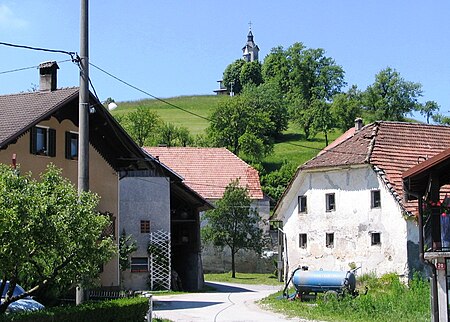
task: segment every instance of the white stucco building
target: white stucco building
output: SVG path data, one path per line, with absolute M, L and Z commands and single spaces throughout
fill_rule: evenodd
M 282 221 L 286 241 L 284 257 L 285 269 L 291 271 L 300 265 L 308 266 L 310 270 L 348 270 L 352 267 L 361 267 L 360 274 L 373 272 L 379 275 L 391 272 L 407 277 L 421 267 L 418 250 L 418 230 L 415 218 L 417 214 L 417 203 L 412 201 L 404 202 L 401 174 L 422 159 L 430 157 L 450 146 L 450 127 L 421 124 L 394 122 L 377 122 L 364 127 L 358 122 L 355 128 L 344 135 L 314 158 L 300 166 L 282 198 L 275 209 L 275 219 Z

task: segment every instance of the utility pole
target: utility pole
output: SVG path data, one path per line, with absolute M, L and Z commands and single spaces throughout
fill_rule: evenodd
M 79 99 L 79 122 L 78 151 L 78 193 L 81 194 L 81 193 L 89 190 L 89 72 L 88 45 L 89 41 L 88 24 L 88 0 L 81 0 L 80 31 L 80 62 L 79 60 L 80 72 Z M 84 291 L 79 284 L 76 289 L 76 303 L 77 305 L 83 302 L 84 298 Z

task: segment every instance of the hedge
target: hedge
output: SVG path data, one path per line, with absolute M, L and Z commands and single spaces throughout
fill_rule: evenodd
M 143 297 L 135 297 L 99 302 L 87 302 L 77 306 L 66 306 L 50 308 L 41 311 L 0 315 L 0 322 L 89 322 L 120 322 L 124 321 L 135 322 L 143 322 L 149 307 L 148 299 Z

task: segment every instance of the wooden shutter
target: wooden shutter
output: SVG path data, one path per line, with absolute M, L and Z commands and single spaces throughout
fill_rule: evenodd
M 65 132 L 65 158 L 68 159 L 72 159 L 71 152 L 71 133 L 69 132 Z
M 37 131 L 35 126 L 31 128 L 30 133 L 30 153 L 32 154 L 36 154 L 36 133 Z
M 48 156 L 53 157 L 57 156 L 56 155 L 56 130 L 54 129 L 48 129 Z

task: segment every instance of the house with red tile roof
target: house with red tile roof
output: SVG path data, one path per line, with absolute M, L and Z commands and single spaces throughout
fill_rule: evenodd
M 225 148 L 178 147 L 145 147 L 144 150 L 168 167 L 172 169 L 183 178 L 183 183 L 207 200 L 213 203 L 222 197 L 228 184 L 234 180 L 239 179 L 240 186 L 246 187 L 253 202 L 253 206 L 257 209 L 264 223 L 264 228 L 268 231 L 269 227 L 270 205 L 269 199 L 262 191 L 260 183 L 258 171 L 231 152 Z M 209 252 L 203 252 L 202 257 L 205 271 L 221 271 L 228 270 L 228 257 L 223 257 L 223 251 L 219 261 L 216 253 L 208 256 Z M 242 260 L 247 261 L 248 258 L 241 257 L 241 261 L 237 258 L 237 267 L 243 267 Z M 250 267 L 248 270 L 253 271 Z
M 417 217 L 418 211 L 417 201 L 404 199 L 402 174 L 411 167 L 437 154 L 450 147 L 450 127 L 446 126 L 411 123 L 379 121 L 354 130 L 352 135 L 338 139 L 339 144 L 333 144 L 321 153 L 298 168 L 294 176 L 274 210 L 274 217 L 283 223 L 283 230 L 287 241 L 285 258 L 289 259 L 289 263 L 285 263 L 285 269 L 289 271 L 300 265 L 308 266 L 310 270 L 348 270 L 355 265 L 362 268 L 359 273 L 374 272 L 378 275 L 391 272 L 408 277 L 413 271 L 422 267 L 419 259 Z
M 150 234 L 163 230 L 171 233 L 171 252 L 174 259 L 168 275 L 169 281 L 171 268 L 177 272 L 185 289 L 201 289 L 203 285 L 203 274 L 200 255 L 200 236 L 199 213 L 204 210 L 211 209 L 212 205 L 182 182 L 182 178 L 172 170 L 163 166 L 137 145 L 98 100 L 94 95 L 90 95 L 89 132 L 89 167 L 90 179 L 89 190 L 99 195 L 100 199 L 97 210 L 108 215 L 112 221 L 107 233 L 113 236 L 117 246 L 120 234 L 125 229 L 137 243 L 138 248 L 131 256 L 131 268 L 122 273 L 123 285 L 126 289 L 144 290 L 149 289 L 147 284 L 152 262 L 147 250 Z M 58 66 L 55 62 L 41 64 L 39 71 L 40 79 L 39 91 L 5 95 L 0 95 L 0 162 L 6 164 L 17 164 L 23 172 L 30 172 L 36 177 L 45 170 L 48 164 L 52 163 L 62 170 L 62 175 L 67 178 L 76 186 L 78 175 L 78 123 L 79 91 L 78 87 L 64 88 L 57 88 L 56 77 Z M 99 286 L 118 287 L 120 283 L 119 261 L 117 257 L 104 265 L 99 281 Z

